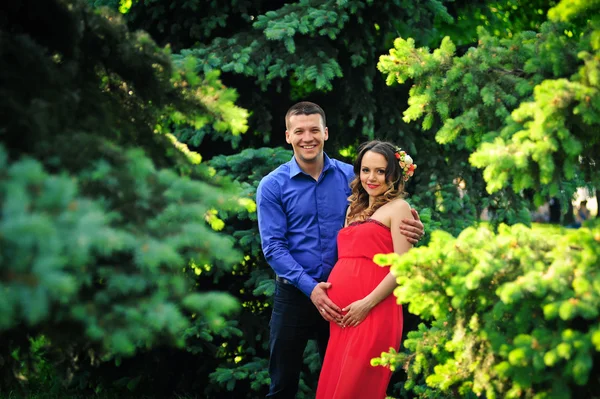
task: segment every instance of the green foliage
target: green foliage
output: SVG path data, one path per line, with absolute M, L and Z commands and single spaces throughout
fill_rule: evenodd
M 465 229 L 456 239 L 446 233 L 434 232 L 430 246 L 416 249 L 401 257 L 394 254 L 376 256 L 377 264 L 392 264 L 392 271 L 397 277 L 400 286 L 394 291 L 399 302 L 408 304 L 410 311 L 432 322 L 431 327 L 421 326 L 418 331 L 410 333 L 405 345 L 412 353 L 384 355 L 374 363 L 408 368 L 409 379 L 404 387 L 421 397 L 463 397 L 467 391 L 493 398 L 593 397 L 600 395 L 598 374 L 591 371 L 594 363 L 598 361 L 598 343 L 600 296 L 596 287 L 600 282 L 597 265 L 600 254 L 600 232 L 599 228 L 565 231 L 502 225 L 496 235 L 486 227 Z
M 571 79 L 582 65 L 577 53 L 598 36 L 583 34 L 581 20 L 576 30 L 569 21 L 541 26 L 551 2 L 524 2 L 365 1 L 277 2 L 257 1 L 142 1 L 92 0 L 94 4 L 120 9 L 132 30 L 145 29 L 158 43 L 171 45 L 176 66 L 186 69 L 185 79 L 213 82 L 218 76 L 240 93 L 239 103 L 251 110 L 247 136 L 223 134 L 219 125 L 208 119 L 212 112 L 179 124 L 179 114 L 170 114 L 165 125 L 180 141 L 202 150 L 213 169 L 205 170 L 204 181 L 226 177 L 235 180 L 247 208 L 225 209 L 218 204 L 206 208 L 206 222 L 233 238 L 245 259 L 228 270 L 208 262 L 188 263 L 184 273 L 195 282 L 197 290 L 211 291 L 218 287 L 239 299 L 242 308 L 236 318 L 213 326 L 194 314 L 185 333 L 186 349 L 198 359 L 193 371 L 177 369 L 179 381 L 194 381 L 193 392 L 202 392 L 207 397 L 253 397 L 263 395 L 269 380 L 264 372 L 269 311 L 269 297 L 273 289 L 272 272 L 262 258 L 252 201 L 259 179 L 291 156 L 289 152 L 265 149 L 244 150 L 271 142 L 274 147 L 283 143 L 283 115 L 291 103 L 302 99 L 315 100 L 327 111 L 330 136 L 326 149 L 331 156 L 341 147 L 349 157 L 358 143 L 372 137 L 390 140 L 407 149 L 419 165 L 419 171 L 408 187 L 410 202 L 422 212 L 428 234 L 439 227 L 457 236 L 464 228 L 475 223 L 485 207 L 491 212 L 493 228 L 499 223 L 528 223 L 532 192 L 523 187 L 537 187 L 538 162 L 530 162 L 526 172 L 516 175 L 503 168 L 508 183 L 492 194 L 487 193 L 483 172 L 470 163 L 471 153 L 499 137 L 507 142 L 519 130 L 507 130 L 507 119 L 522 103 L 534 101 L 535 88 L 546 80 Z M 590 161 L 574 171 L 557 156 L 555 171 L 575 177 L 569 181 L 559 180 L 564 175 L 553 173 L 553 184 L 537 189 L 538 199 L 551 195 L 566 198 L 595 171 Z M 411 79 L 414 87 L 385 88 L 385 79 L 374 70 L 377 59 L 391 47 L 396 36 L 415 39 L 397 43 L 400 48 L 389 66 L 389 82 Z M 426 342 L 413 333 L 407 343 L 418 360 L 420 351 L 432 353 L 438 340 L 444 346 L 453 331 L 435 323 L 439 331 Z M 310 349 L 300 395 L 309 396 L 318 363 L 314 351 Z M 210 82 L 217 92 L 205 92 L 204 100 L 226 98 L 234 94 Z M 440 397 L 445 393 L 416 382 L 413 387 L 429 397 Z M 170 358 L 163 353 L 152 358 L 155 363 L 178 365 L 182 357 Z M 228 156 L 214 156 L 231 152 L 231 144 L 241 153 Z M 196 169 L 177 165 L 178 170 L 187 174 Z M 402 117 L 397 111 L 405 109 L 408 98 L 410 112 Z M 524 114 L 524 121 L 533 121 L 538 114 Z M 423 46 L 441 47 L 432 55 Z M 511 159 L 496 159 L 506 168 Z M 438 143 L 431 139 L 429 132 L 437 132 Z M 576 149 L 568 139 L 564 148 Z M 192 151 L 187 157 L 199 161 Z M 532 28 L 540 33 L 522 32 Z M 595 140 L 579 140 L 594 145 Z M 211 372 L 212 384 L 205 378 Z
M 592 44 L 599 31 L 595 21 L 578 25 L 549 22 L 542 25 L 540 33 L 524 32 L 505 39 L 497 38 L 480 29 L 478 46 L 460 57 L 455 54 L 455 47 L 449 37 L 443 40 L 440 48 L 431 53 L 425 48 L 416 48 L 412 39 L 397 39 L 390 55 L 381 57 L 378 67 L 387 77 L 388 84 L 413 79 L 415 83 L 410 92 L 409 108 L 404 111 L 404 120 L 408 122 L 423 118 L 423 129 L 432 127 L 432 119 L 439 118 L 441 125 L 435 136 L 437 142 L 475 151 L 469 158 L 472 165 L 483 169 L 488 192 L 493 193 L 509 186 L 517 193 L 527 188 L 537 190 L 536 201 L 539 205 L 548 196 L 557 196 L 562 190 L 566 199 L 572 195 L 576 186 L 561 183 L 576 178 L 595 187 L 600 181 L 594 167 L 599 149 L 595 132 L 600 121 L 597 78 L 599 66 L 593 55 L 599 50 Z
M 477 29 L 482 26 L 495 37 L 510 37 L 522 31 L 539 31 L 542 23 L 546 21 L 546 16 L 549 9 L 556 5 L 556 1 L 540 0 L 532 0 L 525 2 L 517 0 L 485 1 L 472 0 L 464 3 L 460 2 L 455 5 L 449 4 L 450 8 L 459 8 L 455 23 L 440 22 L 437 27 L 439 31 L 452 37 L 459 46 L 472 44 L 477 42 Z
M 170 128 L 185 124 L 198 128 L 206 125 L 235 134 L 244 131 L 246 112 L 232 104 L 234 97 L 214 76 L 201 81 L 192 72 L 193 63 L 177 67 L 171 63 L 169 50 L 158 47 L 145 33 L 130 33 L 119 16 L 106 10 L 93 11 L 79 1 L 56 1 L 34 4 L 30 2 L 5 4 L 9 22 L 0 33 L 0 68 L 3 72 L 0 88 L 0 110 L 4 116 L 0 129 L 0 290 L 4 296 L 0 304 L 0 355 L 3 382 L 10 382 L 31 354 L 29 337 L 43 336 L 51 343 L 47 357 L 62 360 L 54 364 L 58 373 L 66 376 L 113 359 L 117 365 L 127 356 L 165 344 L 183 345 L 183 335 L 193 317 L 207 324 L 209 331 L 217 330 L 239 305 L 230 295 L 195 288 L 183 270 L 190 261 L 227 270 L 241 258 L 230 237 L 215 233 L 204 220 L 211 209 L 239 209 L 237 189 L 199 162 L 199 156 L 168 134 Z M 82 388 L 92 387 L 81 378 Z M 18 360 L 9 355 L 18 350 Z
M 516 209 L 514 215 L 497 212 L 493 213 L 500 222 L 529 222 L 522 208 L 528 204 L 512 193 L 490 196 L 484 193 L 483 175 L 468 163 L 471 147 L 441 147 L 421 134 L 420 128 L 409 126 L 397 116 L 397 110 L 404 106 L 407 93 L 403 90 L 385 90 L 384 82 L 374 69 L 377 58 L 387 50 L 398 33 L 415 38 L 413 46 L 434 43 L 441 39 L 439 27 L 451 24 L 454 19 L 446 8 L 446 2 L 429 0 L 416 2 L 394 1 L 379 3 L 368 1 L 330 1 L 320 2 L 286 2 L 279 4 L 264 2 L 220 2 L 205 5 L 202 17 L 188 11 L 200 7 L 199 1 L 189 1 L 184 4 L 169 2 L 134 2 L 125 16 L 132 27 L 146 29 L 160 42 L 171 44 L 176 51 L 173 57 L 178 64 L 193 57 L 196 70 L 203 75 L 220 70 L 224 79 L 232 82 L 241 94 L 240 101 L 253 111 L 250 121 L 251 137 L 230 136 L 235 147 L 257 147 L 270 140 L 275 145 L 283 143 L 283 133 L 273 137 L 273 132 L 283 131 L 282 118 L 292 101 L 314 98 L 327 111 L 330 136 L 327 149 L 331 155 L 339 148 L 348 148 L 374 136 L 396 142 L 420 160 L 419 177 L 412 182 L 409 191 L 420 195 L 412 203 L 420 209 L 429 208 L 433 210 L 432 220 L 446 224 L 450 214 L 456 222 L 449 226 L 456 233 L 473 222 L 485 207 L 500 204 Z M 176 131 L 176 136 L 190 146 L 209 148 L 213 155 L 230 151 L 205 142 L 205 137 L 221 138 L 210 128 L 195 129 L 187 127 Z M 436 128 L 440 123 L 429 113 L 422 127 Z M 463 197 L 457 186 L 460 178 L 468 183 L 469 196 Z M 469 4 L 457 4 L 454 8 L 456 17 L 471 9 Z M 93 3 L 117 7 L 113 0 L 106 0 Z M 440 102 L 439 112 L 449 114 L 448 106 Z M 466 22 L 461 19 L 459 30 L 464 31 Z M 452 212 L 458 210 L 461 217 Z
M 356 1 L 348 1 L 340 2 L 328 1 L 317 5 L 304 2 L 286 4 L 277 10 L 268 11 L 261 15 L 247 17 L 246 21 L 250 22 L 251 30 L 230 38 L 215 38 L 210 46 L 197 48 L 188 52 L 199 59 L 206 60 L 202 69 L 206 72 L 216 67 L 224 71 L 255 76 L 263 89 L 274 79 L 292 75 L 299 85 L 312 84 L 318 90 L 332 90 L 332 80 L 343 76 L 342 67 L 335 57 L 329 55 L 332 50 L 326 42 L 339 40 L 344 29 L 348 28 L 355 20 L 363 24 L 363 14 L 374 11 L 372 2 Z M 344 47 L 349 47 L 354 67 L 366 63 L 366 49 L 360 49 L 354 44 L 346 43 Z M 377 12 L 398 12 L 399 2 L 395 1 L 379 6 Z M 304 56 L 299 60 L 295 55 L 300 47 Z M 280 43 L 285 47 L 284 53 L 278 50 Z M 274 45 L 264 42 L 265 37 L 268 41 L 274 41 Z M 227 46 L 227 51 L 215 52 L 216 48 L 224 51 Z M 444 12 L 444 8 L 436 7 L 439 11 Z M 188 51 L 182 51 L 182 55 L 187 55 Z M 426 3 L 435 4 L 439 2 L 431 1 Z M 321 41 L 324 36 L 329 41 Z M 315 46 L 318 42 L 323 44 Z
M 410 311 L 431 322 L 408 334 L 405 352 L 385 354 L 373 363 L 406 369 L 409 377 L 400 394 L 404 397 L 438 398 L 468 397 L 474 394 L 494 398 L 597 397 L 598 327 L 597 262 L 599 233 L 596 226 L 577 231 L 528 229 L 518 225 L 511 228 L 502 225 L 496 235 L 486 227 L 465 229 L 456 240 L 446 232 L 433 232 L 431 244 L 413 251 L 401 258 L 381 256 L 376 261 L 383 265 L 392 263 L 400 285 L 395 292 L 401 303 L 408 303 Z M 598 121 L 598 43 L 599 31 L 597 2 L 564 2 L 548 12 L 551 20 L 541 25 L 538 33 L 526 31 L 505 37 L 479 28 L 477 45 L 458 55 L 452 39 L 445 38 L 437 51 L 417 47 L 412 39 L 397 39 L 389 55 L 381 57 L 378 67 L 387 77 L 387 84 L 412 82 L 408 106 L 403 115 L 406 123 L 422 119 L 422 130 L 434 130 L 437 143 L 457 151 L 451 160 L 465 160 L 482 171 L 490 196 L 481 200 L 493 212 L 492 227 L 502 218 L 512 223 L 525 219 L 529 200 L 539 205 L 552 195 L 568 203 L 578 186 L 597 187 Z M 466 181 L 467 195 L 482 192 Z M 473 154 L 463 159 L 464 148 Z
M 40 336 L 35 338 L 29 338 L 29 351 L 23 355 L 21 352 L 23 348 L 16 348 L 11 354 L 16 366 L 14 370 L 19 378 L 28 378 L 28 393 L 30 396 L 32 391 L 40 391 L 45 390 L 45 394 L 54 393 L 62 388 L 58 377 L 56 371 L 51 363 L 47 361 L 45 354 L 51 344 L 49 340 L 44 336 Z M 11 392 L 8 397 L 17 396 L 15 392 Z
M 355 134 L 370 137 L 379 128 L 377 115 L 380 108 L 393 109 L 393 105 L 373 95 L 382 83 L 374 68 L 377 57 L 388 48 L 397 32 L 407 33 L 422 38 L 423 44 L 437 35 L 433 20 L 452 22 L 442 0 L 428 0 L 412 1 L 397 0 L 378 3 L 368 0 L 299 2 L 239 1 L 204 2 L 199 0 L 176 2 L 163 0 L 150 2 L 134 2 L 125 15 L 132 28 L 146 30 L 160 43 L 169 43 L 175 51 L 175 60 L 191 56 L 197 60 L 197 70 L 205 74 L 215 70 L 223 71 L 242 95 L 241 101 L 254 112 L 250 121 L 260 144 L 269 139 L 274 130 L 273 118 L 281 118 L 289 101 L 332 92 L 337 101 L 331 101 L 331 107 L 323 103 L 334 125 L 353 128 Z M 114 0 L 89 0 L 95 5 L 106 5 L 116 10 L 120 5 Z M 335 139 L 343 142 L 343 136 Z M 202 13 L 192 12 L 201 9 Z
M 186 81 L 194 81 L 197 87 L 194 92 L 194 96 L 200 99 L 206 107 L 207 114 L 196 117 L 192 124 L 185 119 L 176 124 L 173 133 L 181 144 L 186 143 L 197 147 L 206 136 L 230 142 L 236 147 L 240 141 L 240 134 L 246 132 L 248 128 L 247 122 L 248 114 L 247 110 L 236 106 L 235 102 L 238 97 L 237 92 L 233 89 L 226 88 L 219 80 L 220 73 L 217 69 L 206 73 L 202 79 L 197 76 L 196 69 L 196 60 L 191 57 L 173 57 L 174 64 L 184 71 Z M 220 115 L 215 119 L 210 115 Z M 208 123 L 212 118 L 214 123 Z

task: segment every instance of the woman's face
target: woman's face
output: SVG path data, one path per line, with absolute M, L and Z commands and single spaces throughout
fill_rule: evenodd
M 385 157 L 378 153 L 371 151 L 367 151 L 362 158 L 360 172 L 360 179 L 362 186 L 368 194 L 369 196 L 374 197 L 381 195 L 388 189 L 388 184 L 386 181 L 386 171 L 388 163 Z

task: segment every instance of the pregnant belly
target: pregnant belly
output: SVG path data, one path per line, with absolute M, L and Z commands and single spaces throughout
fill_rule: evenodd
M 327 292 L 330 299 L 337 305 L 342 308 L 357 300 L 364 298 L 367 295 L 378 285 L 389 270 L 377 270 L 381 268 L 365 258 L 343 258 L 338 261 L 334 267 L 328 280 L 331 284 L 331 288 Z

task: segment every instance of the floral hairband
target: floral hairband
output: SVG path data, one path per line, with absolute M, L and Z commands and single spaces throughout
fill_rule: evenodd
M 396 147 L 395 157 L 399 160 L 399 164 L 402 170 L 403 178 L 405 182 L 409 180 L 410 177 L 412 177 L 417 166 L 413 161 L 412 157 L 411 157 L 404 151 L 400 149 L 402 148 Z

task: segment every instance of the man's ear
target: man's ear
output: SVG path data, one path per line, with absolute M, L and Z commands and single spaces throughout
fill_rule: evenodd
M 286 142 L 289 144 L 291 144 L 290 135 L 288 131 L 286 130 L 285 134 L 286 138 Z
M 329 128 L 325 127 L 324 132 L 324 141 L 327 141 L 328 139 L 328 129 Z

